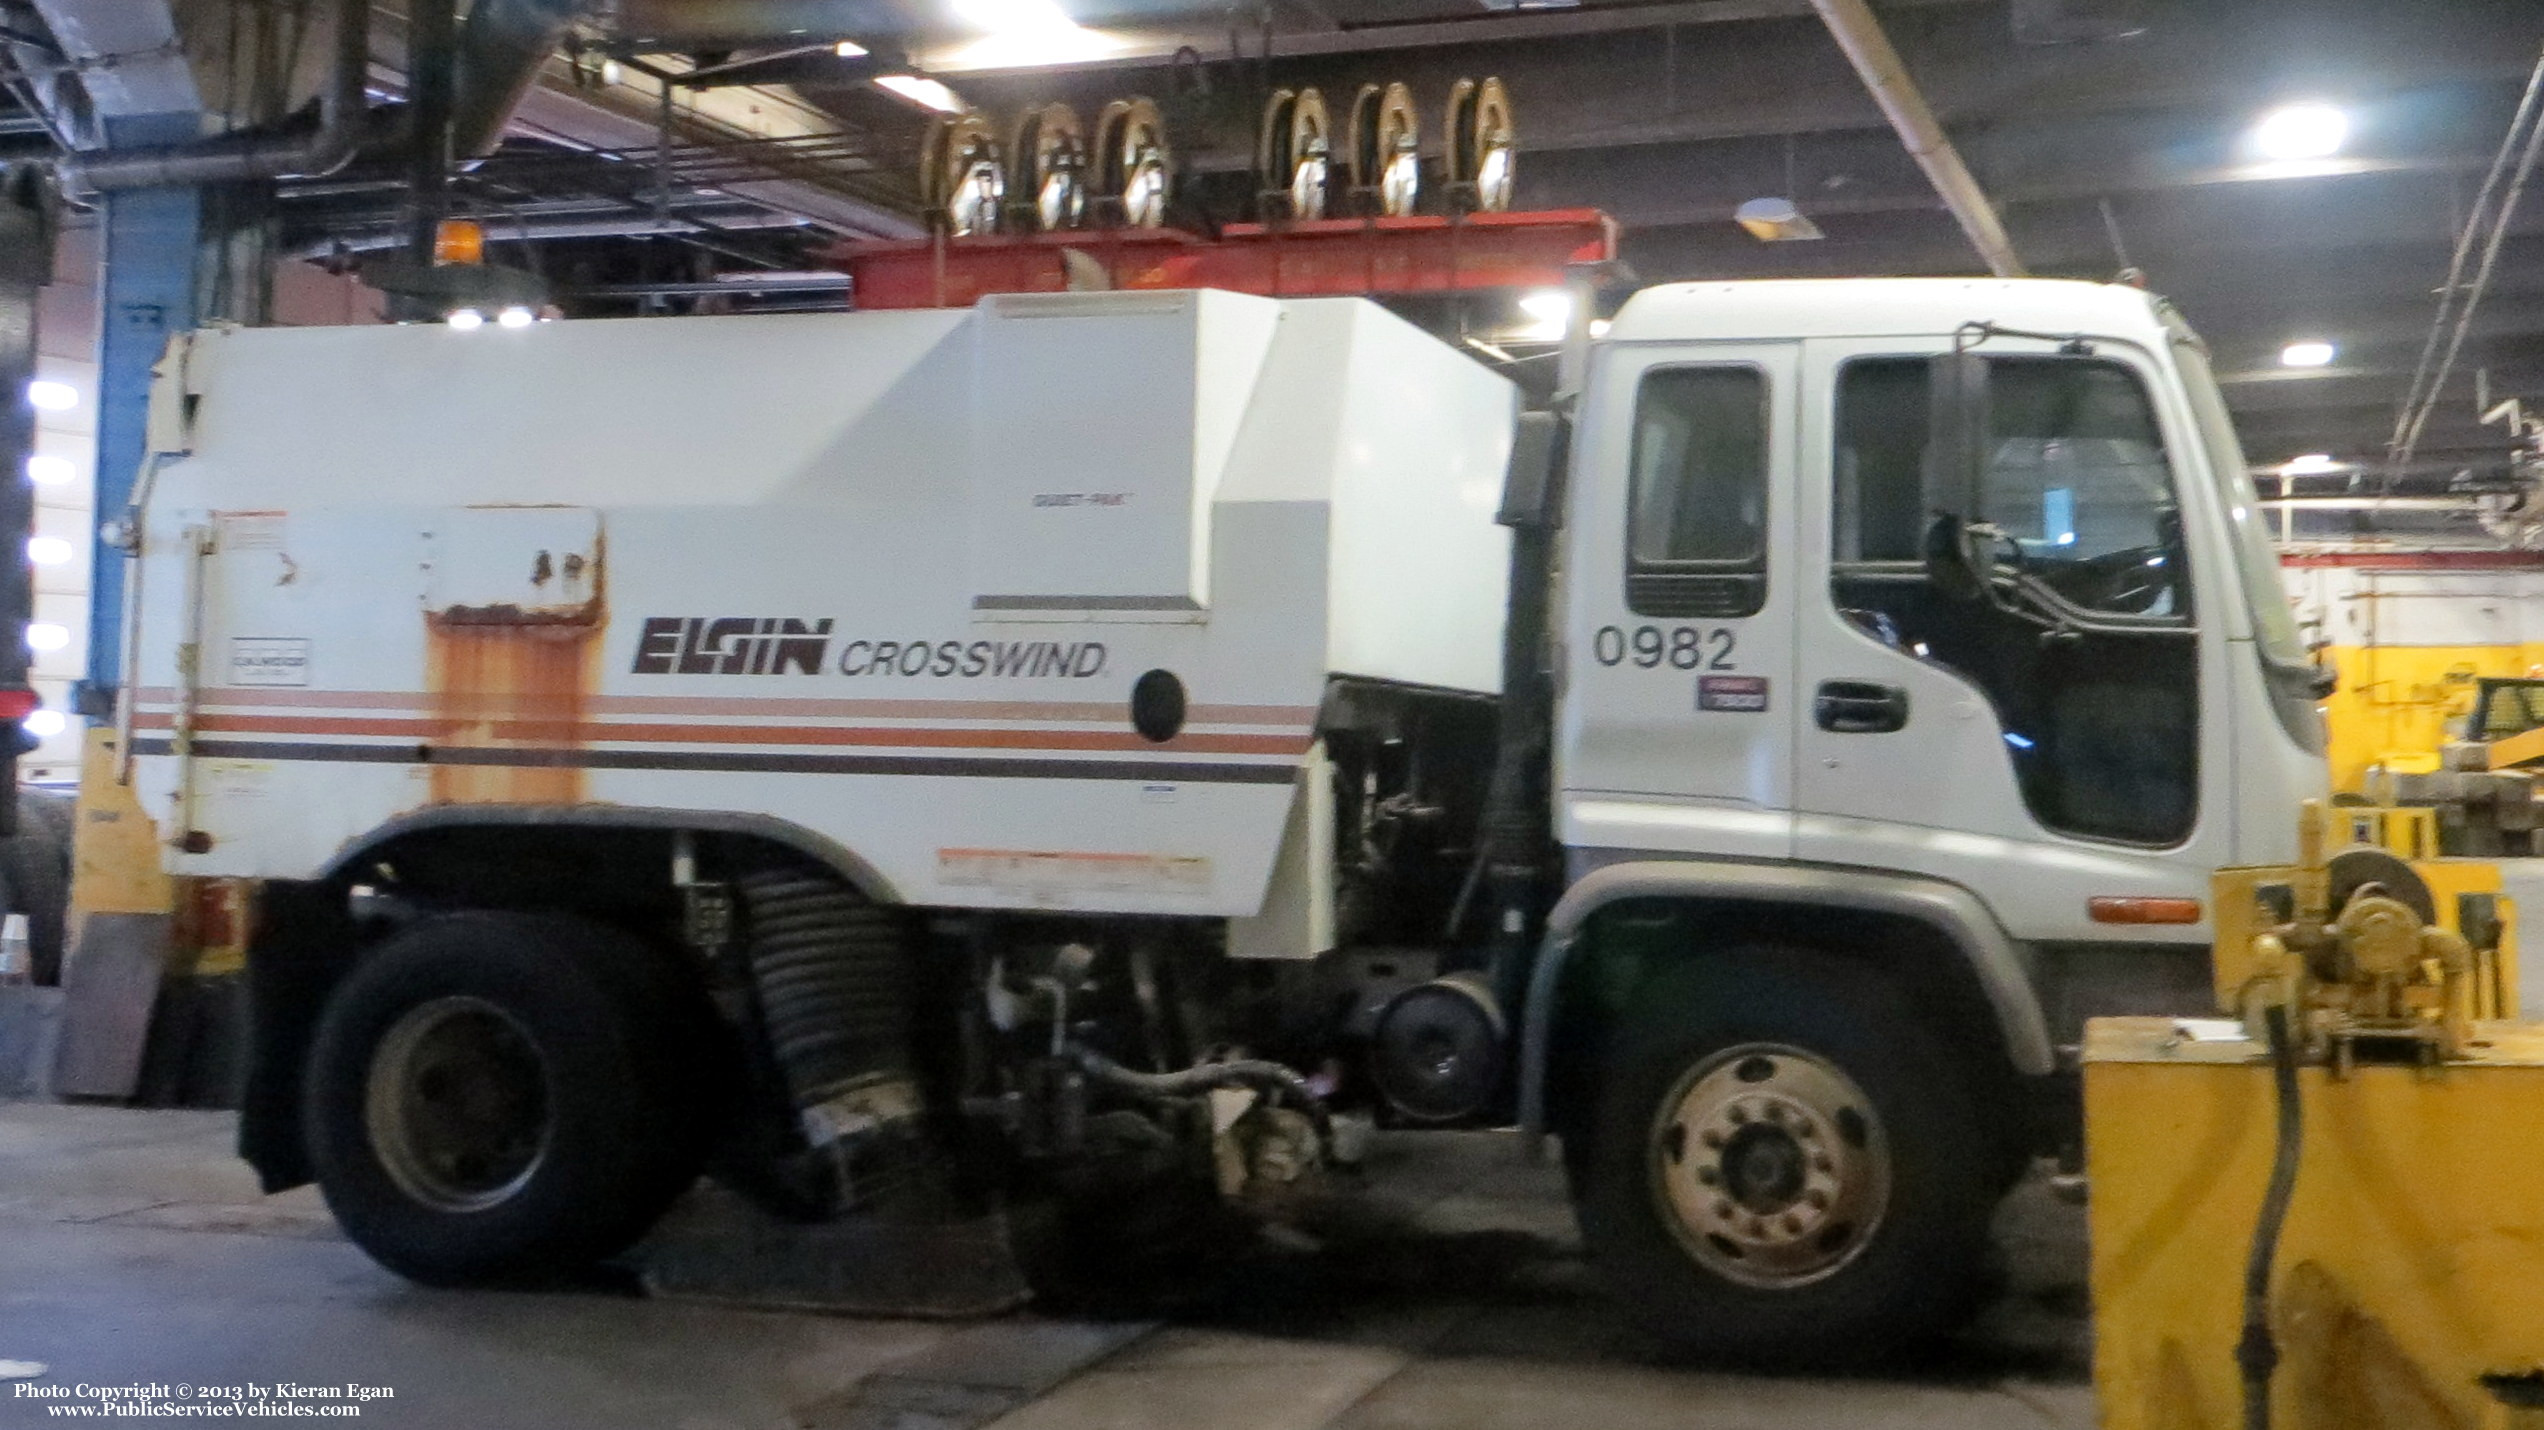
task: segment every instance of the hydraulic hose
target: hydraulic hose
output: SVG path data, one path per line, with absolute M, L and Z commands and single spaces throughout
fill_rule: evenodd
M 2286 1008 L 2272 1005 L 2263 1011 L 2276 1095 L 2276 1138 L 2271 1173 L 2251 1241 L 2245 1271 L 2243 1326 L 2234 1355 L 2242 1378 L 2244 1430 L 2269 1430 L 2272 1418 L 2271 1381 L 2280 1357 L 2270 1325 L 2270 1293 L 2276 1250 L 2293 1195 L 2302 1149 L 2302 1125 L 2297 1056 Z
M 1193 1097 L 1219 1087 L 1252 1087 L 1295 1103 L 1309 1118 L 1324 1154 L 1331 1155 L 1333 1140 L 1330 1118 L 1322 1100 L 1301 1074 L 1279 1063 L 1263 1060 L 1236 1060 L 1200 1064 L 1172 1073 L 1146 1073 L 1126 1067 L 1089 1048 L 1072 1043 L 1067 1050 L 1076 1067 L 1093 1082 L 1148 1101 Z

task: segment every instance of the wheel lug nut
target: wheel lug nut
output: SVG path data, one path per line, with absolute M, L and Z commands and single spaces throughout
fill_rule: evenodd
M 1707 1165 L 1699 1168 L 1696 1175 L 1701 1184 L 1712 1186 L 1719 1184 L 1720 1176 L 1718 1171 L 1714 1166 Z
M 1736 1104 L 1728 1109 L 1728 1119 L 1736 1125 L 1745 1125 L 1749 1120 L 1750 1114 L 1745 1107 Z

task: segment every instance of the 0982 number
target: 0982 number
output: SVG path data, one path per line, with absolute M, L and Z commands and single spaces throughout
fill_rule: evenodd
M 1729 671 L 1737 668 L 1732 659 L 1737 637 L 1733 629 L 1643 625 L 1631 629 L 1610 625 L 1600 627 L 1594 635 L 1593 654 L 1600 665 L 1612 667 L 1628 664 L 1647 669 L 1668 665 L 1672 669 Z

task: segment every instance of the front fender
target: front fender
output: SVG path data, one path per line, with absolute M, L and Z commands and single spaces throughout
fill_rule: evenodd
M 1652 859 L 1607 864 L 1574 883 L 1551 912 L 1529 983 L 1522 1027 L 1519 1110 L 1522 1129 L 1533 1145 L 1547 1128 L 1546 1087 L 1556 1000 L 1564 970 L 1590 918 L 1602 909 L 1625 899 L 1692 899 L 1721 903 L 1850 909 L 1908 917 L 1932 927 L 1959 951 L 1991 1006 L 2009 1063 L 2019 1073 L 2038 1076 L 2055 1071 L 2055 1055 L 2023 947 L 2010 937 L 1975 896 L 1959 886 L 1928 878 L 1800 865 Z

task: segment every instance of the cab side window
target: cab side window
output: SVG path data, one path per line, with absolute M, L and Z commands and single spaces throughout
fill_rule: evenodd
M 1645 372 L 1637 389 L 1632 448 L 1626 591 L 1628 609 L 1643 616 L 1732 618 L 1756 614 L 1766 595 L 1767 444 L 1767 384 L 1763 372 L 1745 365 L 1666 366 Z

